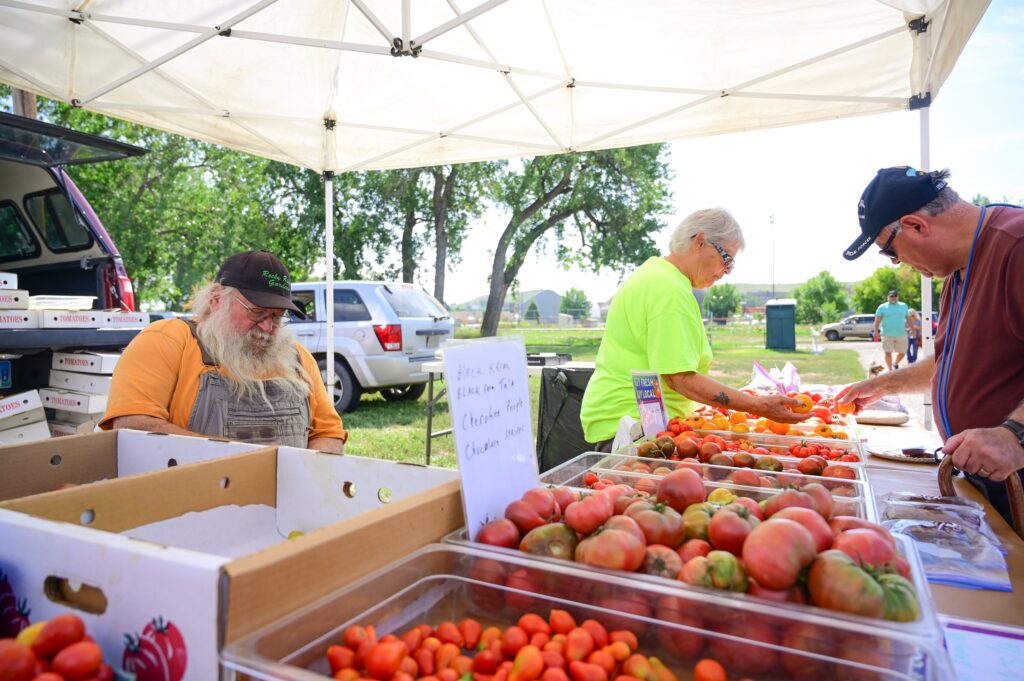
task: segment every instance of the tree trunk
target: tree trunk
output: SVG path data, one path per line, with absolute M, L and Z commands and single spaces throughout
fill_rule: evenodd
M 413 241 L 413 231 L 417 221 L 415 211 L 410 208 L 405 211 L 401 245 L 403 283 L 413 283 L 414 279 L 416 266 L 415 259 L 415 249 Z
M 14 113 L 29 118 L 37 118 L 38 113 L 36 96 L 32 93 L 18 89 L 12 88 L 13 108 Z
M 435 273 L 434 296 L 438 301 L 444 303 L 444 291 L 448 245 L 447 223 L 448 211 L 458 166 L 451 166 L 449 175 L 445 179 L 442 167 L 435 167 L 433 171 L 434 181 L 433 208 L 435 243 Z

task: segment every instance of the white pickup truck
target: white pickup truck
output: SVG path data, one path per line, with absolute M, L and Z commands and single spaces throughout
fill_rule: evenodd
M 363 281 L 339 281 L 334 285 L 334 394 L 335 406 L 340 413 L 357 408 L 362 393 L 378 391 L 389 401 L 415 400 L 423 394 L 428 376 L 422 369 L 422 363 L 433 360 L 439 344 L 453 336 L 455 324 L 443 305 L 420 287 L 413 284 Z M 292 296 L 298 304 L 304 305 L 309 317 L 305 322 L 293 318 L 289 326 L 307 349 L 315 356 L 326 380 L 327 337 L 326 332 L 326 286 L 324 282 L 292 283 Z

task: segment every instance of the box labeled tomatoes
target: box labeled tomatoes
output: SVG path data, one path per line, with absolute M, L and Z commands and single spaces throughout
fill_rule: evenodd
M 703 677 L 693 674 L 697 662 L 710 659 L 724 667 L 730 678 L 897 679 L 932 681 L 954 678 L 941 639 L 834 618 L 827 612 L 802 611 L 769 603 L 723 599 L 708 591 L 677 589 L 582 569 L 573 565 L 535 562 L 525 555 L 498 555 L 452 545 L 430 545 L 225 647 L 221 659 L 226 668 L 260 679 L 314 681 L 340 674 L 337 678 L 386 677 L 391 665 L 400 663 L 387 653 L 403 645 L 418 667 L 445 675 L 465 669 L 488 669 L 508 661 L 536 676 L 549 667 L 563 672 L 536 678 L 615 678 L 622 675 L 671 681 Z M 387 635 L 399 637 L 395 645 L 384 642 Z M 561 645 L 550 643 L 561 636 Z
M 1 626 L 12 635 L 24 627 L 70 609 L 83 619 L 107 661 L 141 678 L 209 680 L 217 678 L 219 646 L 312 601 L 444 534 L 463 522 L 455 471 L 276 446 L 0 503 L 0 570 L 5 597 L 20 607 L 4 610 Z M 148 465 L 146 450 L 118 457 L 119 470 Z

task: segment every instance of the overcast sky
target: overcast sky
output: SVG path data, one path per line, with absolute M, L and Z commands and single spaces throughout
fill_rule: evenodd
M 675 213 L 664 218 L 669 226 L 655 241 L 665 251 L 669 232 L 684 215 L 702 207 L 721 205 L 733 212 L 743 229 L 747 245 L 727 283 L 798 283 L 826 269 L 841 281 L 859 281 L 888 261 L 871 253 L 850 264 L 841 254 L 859 232 L 855 206 L 865 185 L 880 167 L 906 164 L 921 167 L 919 112 L 897 112 L 783 128 L 703 138 L 671 145 Z M 994 0 L 931 108 L 931 167 L 952 169 L 951 184 L 965 199 L 983 193 L 993 199 L 1024 200 L 1024 25 L 1024 1 Z M 626 272 L 604 270 L 599 274 L 561 269 L 553 257 L 533 252 L 520 273 L 520 290 L 549 288 L 561 293 L 573 286 L 584 289 L 591 301 L 608 300 Z M 493 249 L 502 226 L 499 219 L 476 228 L 463 247 L 465 261 L 446 277 L 447 302 L 455 304 L 486 293 Z

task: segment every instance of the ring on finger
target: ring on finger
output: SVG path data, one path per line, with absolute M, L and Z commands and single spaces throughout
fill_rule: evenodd
M 978 475 L 982 477 L 989 477 L 989 473 L 986 469 L 982 468 L 981 467 L 978 471 Z

